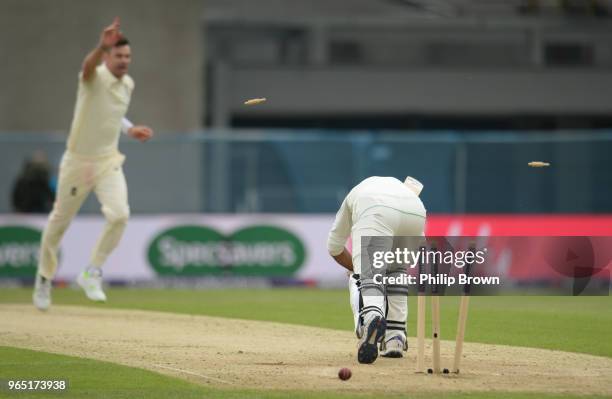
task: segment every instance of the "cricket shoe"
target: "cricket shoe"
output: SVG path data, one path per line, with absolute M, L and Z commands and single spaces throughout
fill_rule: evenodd
M 386 327 L 386 321 L 384 317 L 378 313 L 370 312 L 370 316 L 365 319 L 361 337 L 360 337 L 358 344 L 358 362 L 364 364 L 371 364 L 378 358 L 378 345 L 385 333 Z
M 381 343 L 381 356 L 389 358 L 403 358 L 403 352 L 407 351 L 408 347 L 406 338 L 400 335 L 396 335 L 386 340 Z
M 33 303 L 37 309 L 43 311 L 47 311 L 51 304 L 51 291 L 52 285 L 51 280 L 44 277 L 37 273 L 35 280 L 35 285 L 33 295 Z
M 80 287 L 85 291 L 87 297 L 91 300 L 97 302 L 105 302 L 107 299 L 105 294 L 102 288 L 102 273 L 100 269 L 91 267 L 84 270 L 77 278 L 77 282 Z

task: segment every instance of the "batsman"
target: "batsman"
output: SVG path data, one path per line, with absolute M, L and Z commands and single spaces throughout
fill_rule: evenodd
M 34 305 L 41 310 L 47 310 L 51 303 L 51 282 L 57 270 L 57 253 L 60 242 L 71 221 L 91 191 L 95 192 L 106 220 L 106 225 L 93 251 L 89 265 L 85 266 L 77 280 L 89 299 L 102 302 L 107 299 L 102 287 L 102 265 L 119 242 L 129 217 L 127 186 L 122 167 L 124 156 L 117 150 L 120 131 L 140 141 L 147 141 L 154 133 L 147 126 L 135 126 L 125 118 L 134 86 L 132 78 L 127 74 L 131 59 L 130 42 L 121 34 L 119 17 L 115 19 L 101 34 L 98 45 L 88 53 L 84 60 L 79 74 L 77 98 L 71 127 L 66 148 L 60 165 L 57 197 L 42 236 L 41 250 L 33 297 Z
M 336 262 L 351 272 L 349 283 L 352 307 L 355 320 L 356 334 L 359 340 L 357 358 L 360 363 L 371 364 L 378 358 L 378 345 L 380 344 L 383 357 L 402 357 L 407 348 L 406 330 L 408 285 L 399 284 L 389 285 L 380 283 L 380 279 L 373 278 L 374 274 L 390 277 L 400 277 L 407 273 L 405 264 L 389 264 L 377 269 L 373 268 L 372 255 L 373 251 L 391 252 L 396 248 L 416 247 L 424 235 L 426 210 L 419 196 L 423 186 L 419 181 L 408 176 L 403 183 L 396 178 L 373 176 L 364 180 L 352 189 L 344 200 L 337 214 L 327 242 L 329 252 Z M 352 255 L 345 245 L 350 235 L 352 242 Z

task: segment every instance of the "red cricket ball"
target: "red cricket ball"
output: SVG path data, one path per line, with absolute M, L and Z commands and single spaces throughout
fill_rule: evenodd
M 350 369 L 348 368 L 341 368 L 338 373 L 338 377 L 342 380 L 349 380 L 352 375 L 352 373 Z

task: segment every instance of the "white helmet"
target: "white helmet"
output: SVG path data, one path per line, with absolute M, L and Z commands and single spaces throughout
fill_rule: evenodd
M 418 196 L 419 196 L 423 188 L 423 184 L 414 178 L 409 176 L 407 176 L 404 182 L 405 185 Z

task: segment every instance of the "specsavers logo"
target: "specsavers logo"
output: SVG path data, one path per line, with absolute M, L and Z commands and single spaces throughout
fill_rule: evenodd
M 163 232 L 153 239 L 148 250 L 148 258 L 151 265 L 159 275 L 170 276 L 193 276 L 216 275 L 249 276 L 292 276 L 305 261 L 305 248 L 301 241 L 287 230 L 273 226 L 252 226 L 240 229 L 227 237 L 210 227 L 188 225 L 174 227 Z
M 12 277 L 16 278 L 31 277 L 35 275 L 38 261 L 41 236 L 41 231 L 30 227 L 22 226 L 0 226 L 0 277 Z

